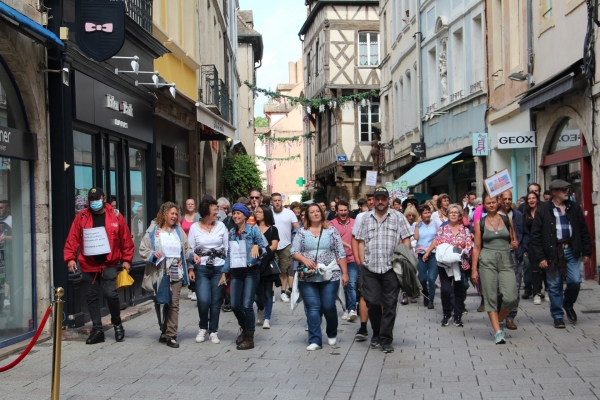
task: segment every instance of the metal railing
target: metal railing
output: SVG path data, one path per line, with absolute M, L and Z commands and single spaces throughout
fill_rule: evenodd
M 139 25 L 145 30 L 152 35 L 152 0 L 119 0 L 125 2 L 126 11 L 127 15 L 135 21 Z
M 218 76 L 218 72 L 215 65 L 201 65 L 201 85 L 199 89 L 199 98 L 201 102 L 207 105 L 219 106 L 220 94 L 218 84 L 219 81 Z

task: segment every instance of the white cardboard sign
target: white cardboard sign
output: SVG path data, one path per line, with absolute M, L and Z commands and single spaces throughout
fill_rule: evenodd
M 89 228 L 83 230 L 83 254 L 86 256 L 92 256 L 96 255 L 109 254 L 111 251 L 105 227 L 98 227 L 96 228 Z

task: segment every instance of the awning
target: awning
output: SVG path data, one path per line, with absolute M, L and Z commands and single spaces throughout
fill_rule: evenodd
M 526 111 L 536 106 L 546 102 L 572 89 L 574 81 L 575 73 L 571 71 L 571 73 L 544 87 L 528 95 L 519 101 L 520 108 L 520 112 Z
M 225 140 L 230 137 L 233 140 L 237 140 L 236 133 L 236 128 L 219 116 L 213 113 L 202 104 L 197 105 L 197 121 L 205 126 L 200 135 L 200 140 Z
M 8 21 L 11 25 L 12 28 L 35 40 L 45 46 L 51 47 L 51 46 L 56 45 L 62 48 L 64 44 L 54 33 L 12 8 L 8 6 L 4 3 L 0 1 L 0 19 Z
M 395 181 L 401 183 L 406 181 L 408 187 L 414 187 L 435 173 L 463 153 L 461 152 L 456 153 L 420 163 L 419 163 Z

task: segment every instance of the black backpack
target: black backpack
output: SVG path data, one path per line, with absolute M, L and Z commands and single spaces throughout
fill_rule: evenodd
M 510 235 L 511 231 L 511 227 L 510 222 L 507 215 L 501 214 L 497 214 L 500 215 L 500 216 L 509 232 L 509 243 L 511 242 L 511 238 Z M 479 223 L 480 225 L 480 229 L 482 237 L 485 229 L 485 220 L 487 216 L 481 218 Z

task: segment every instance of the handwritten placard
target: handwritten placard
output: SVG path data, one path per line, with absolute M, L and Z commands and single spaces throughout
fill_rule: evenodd
M 98 227 L 96 228 L 83 229 L 83 254 L 86 256 L 92 256 L 96 255 L 109 254 L 111 251 L 105 227 Z

